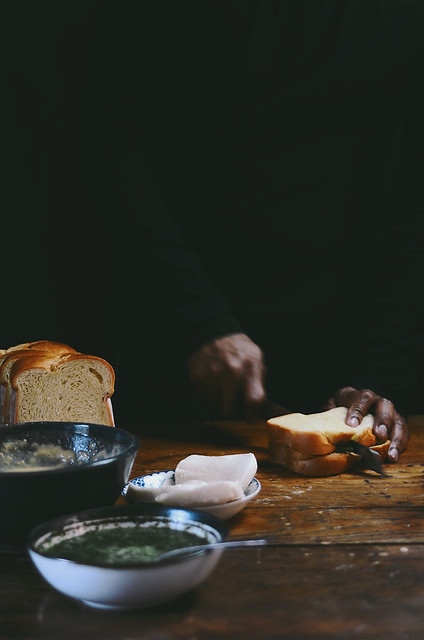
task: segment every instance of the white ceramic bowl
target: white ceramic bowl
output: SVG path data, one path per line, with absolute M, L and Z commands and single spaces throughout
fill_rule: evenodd
M 241 511 L 247 504 L 250 501 L 257 496 L 261 489 L 261 483 L 254 477 L 246 489 L 242 498 L 233 501 L 220 504 L 206 506 L 194 505 L 190 508 L 192 508 L 217 517 L 223 520 L 227 520 Z M 175 470 L 166 470 L 136 477 L 126 484 L 122 492 L 123 497 L 130 503 L 135 504 L 143 501 L 145 497 L 136 492 L 128 491 L 130 483 L 136 487 L 150 487 L 153 491 L 149 495 L 148 500 L 154 502 L 154 490 L 159 488 L 165 483 L 175 483 Z M 181 505 L 175 504 L 174 507 L 178 507 Z
M 110 609 L 128 609 L 143 608 L 164 603 L 198 586 L 210 573 L 216 565 L 222 553 L 222 548 L 194 552 L 181 558 L 121 564 L 111 566 L 94 560 L 81 562 L 55 556 L 53 550 L 49 553 L 48 546 L 57 540 L 82 534 L 97 527 L 157 526 L 168 527 L 172 531 L 188 531 L 200 537 L 199 542 L 220 542 L 226 538 L 228 530 L 221 520 L 204 513 L 183 509 L 177 509 L 156 505 L 134 506 L 129 504 L 90 510 L 52 520 L 33 529 L 28 539 L 28 552 L 37 569 L 48 583 L 58 591 L 91 607 Z

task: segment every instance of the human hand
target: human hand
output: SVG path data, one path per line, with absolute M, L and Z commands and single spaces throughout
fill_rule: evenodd
M 188 360 L 188 366 L 190 378 L 198 395 L 206 404 L 210 411 L 225 418 L 238 418 L 242 417 L 250 421 L 259 417 L 261 408 L 265 400 L 264 378 L 265 370 L 262 351 L 246 334 L 238 333 L 215 339 L 199 348 Z
M 346 424 L 356 427 L 367 413 L 374 413 L 374 419 L 373 432 L 380 443 L 388 439 L 392 441 L 387 455 L 390 462 L 397 462 L 400 454 L 406 447 L 409 437 L 408 427 L 405 418 L 395 410 L 393 403 L 389 400 L 380 396 L 368 389 L 358 390 L 352 387 L 345 387 L 338 390 L 327 402 L 324 407 L 325 411 L 338 406 L 343 406 L 348 408 L 346 419 Z

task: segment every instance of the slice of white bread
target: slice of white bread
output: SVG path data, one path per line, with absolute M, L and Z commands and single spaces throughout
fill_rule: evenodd
M 44 340 L 35 342 L 22 344 L 10 348 L 3 352 L 0 358 L 0 424 L 4 424 L 15 420 L 10 407 L 11 399 L 13 392 L 10 380 L 10 373 L 15 362 L 24 356 L 31 356 L 39 357 L 39 354 L 44 354 L 52 357 L 66 353 L 76 353 L 76 350 L 65 344 Z
M 89 422 L 114 426 L 114 421 L 111 399 L 114 389 L 114 371 L 110 364 L 101 358 L 76 352 L 73 348 L 57 343 L 46 341 L 39 341 L 6 350 L 0 358 L 0 411 L 4 423 L 12 423 L 32 421 L 58 421 Z
M 350 440 L 354 440 L 374 449 L 378 452 L 383 461 L 386 459 L 390 441 L 378 445 L 372 430 L 374 419 L 372 415 L 368 414 L 357 428 L 353 428 L 345 424 L 347 409 L 343 406 L 324 412 L 313 414 L 289 414 L 270 419 L 267 423 L 270 457 L 271 462 L 282 465 L 300 474 L 312 476 L 325 476 L 341 473 L 350 469 L 358 458 L 355 454 L 348 452 L 342 452 L 336 451 L 336 447 Z

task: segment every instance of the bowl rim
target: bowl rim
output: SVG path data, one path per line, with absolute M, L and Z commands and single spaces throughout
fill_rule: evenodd
M 86 433 L 79 433 L 75 435 L 86 435 L 95 437 L 96 432 L 103 433 L 109 433 L 108 430 L 113 429 L 112 433 L 116 433 L 129 439 L 129 445 L 127 449 L 115 455 L 102 459 L 78 465 L 58 465 L 41 469 L 4 470 L 0 470 L 0 479 L 6 478 L 17 478 L 26 476 L 75 473 L 109 464 L 113 461 L 133 455 L 135 455 L 140 447 L 140 440 L 135 434 L 125 429 L 118 427 L 94 423 L 69 421 L 70 422 L 44 421 L 37 422 L 26 422 L 0 425 L 0 444 L 2 441 L 2 435 L 6 433 L 11 434 L 16 431 L 17 432 L 28 430 L 32 427 L 44 427 L 59 431 L 71 427 L 85 429 Z
M 103 568 L 115 571 L 130 569 L 136 570 L 156 568 L 171 564 L 178 564 L 196 556 L 204 555 L 209 549 L 201 550 L 179 557 L 156 560 L 123 563 L 116 565 L 99 562 L 78 561 L 49 554 L 37 548 L 37 541 L 45 535 L 56 529 L 59 531 L 65 527 L 74 523 L 112 518 L 125 520 L 142 516 L 179 521 L 183 518 L 189 521 L 205 524 L 213 529 L 219 534 L 220 540 L 224 541 L 228 537 L 229 529 L 225 522 L 211 514 L 207 514 L 198 510 L 181 508 L 154 504 L 135 505 L 125 504 L 92 508 L 58 517 L 42 523 L 34 527 L 27 536 L 26 548 L 29 555 L 34 554 L 53 561 L 81 567 Z

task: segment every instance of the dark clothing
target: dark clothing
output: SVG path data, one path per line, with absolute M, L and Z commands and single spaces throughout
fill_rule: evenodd
M 244 331 L 265 350 L 269 396 L 294 410 L 314 410 L 341 385 L 371 387 L 411 411 L 422 410 L 424 231 L 424 158 L 422 84 L 423 7 L 421 2 L 356 0 L 232 1 L 221 2 L 94 3 L 69 25 L 69 15 L 64 21 L 67 37 L 60 42 L 59 70 L 33 69 L 28 77 L 41 73 L 41 116 L 49 122 L 49 157 L 53 174 L 48 207 L 41 209 L 50 248 L 52 230 L 58 229 L 58 210 L 68 226 L 60 241 L 60 278 L 45 278 L 56 287 L 54 336 L 41 331 L 37 337 L 65 338 L 78 348 L 99 349 L 117 368 L 117 401 L 125 415 L 133 416 L 141 397 L 132 402 L 133 389 L 145 388 L 144 404 L 158 411 L 152 399 L 171 397 L 164 409 L 175 412 L 188 391 L 186 358 L 204 342 L 229 333 Z M 134 361 L 145 363 L 143 386 L 134 374 Z M 47 137 L 39 123 L 35 127 L 41 148 Z M 66 256 L 79 255 L 78 264 L 67 265 Z M 54 89 L 47 87 L 50 76 L 58 80 Z M 37 236 L 40 217 L 33 224 Z

